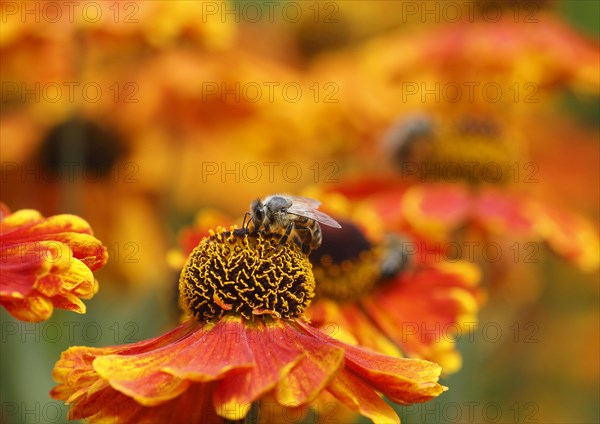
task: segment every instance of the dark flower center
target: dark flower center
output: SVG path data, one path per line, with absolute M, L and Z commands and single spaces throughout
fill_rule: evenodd
M 249 320 L 261 315 L 269 315 L 282 318 L 300 318 L 314 295 L 314 278 L 309 260 L 294 243 L 279 244 L 280 236 L 276 235 L 272 237 L 259 234 L 249 234 L 244 228 L 226 232 L 220 227 L 217 232 L 202 240 L 191 254 L 180 276 L 179 282 L 180 304 L 190 314 L 200 321 L 206 321 L 229 314 L 238 314 Z
M 323 241 L 320 248 L 311 253 L 310 257 L 313 267 L 316 283 L 315 293 L 317 298 L 325 298 L 334 300 L 338 302 L 353 301 L 360 299 L 364 294 L 369 292 L 382 279 L 382 272 L 381 265 L 384 253 L 382 249 L 374 247 L 367 239 L 359 228 L 349 221 L 340 221 L 342 229 L 333 229 L 323 226 Z

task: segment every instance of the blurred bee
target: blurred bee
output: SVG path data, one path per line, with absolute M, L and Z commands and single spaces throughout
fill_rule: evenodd
M 383 136 L 380 143 L 381 148 L 386 157 L 390 158 L 394 166 L 403 171 L 411 165 L 419 165 L 429 157 L 434 147 L 435 133 L 435 123 L 429 116 L 420 114 L 414 114 L 394 123 Z
M 318 210 L 320 202 L 310 198 L 280 194 L 275 194 L 262 199 L 254 200 L 250 206 L 250 219 L 248 223 L 252 222 L 254 227 L 252 232 L 256 233 L 271 234 L 276 233 L 283 234 L 279 244 L 285 244 L 290 237 L 302 250 L 306 255 L 318 248 L 322 241 L 322 233 L 319 223 L 335 228 L 342 228 L 333 218 Z
M 411 252 L 415 253 L 411 247 L 412 242 L 408 239 L 397 234 L 393 234 L 387 234 L 383 242 L 384 252 L 380 264 L 381 279 L 384 280 L 391 278 L 402 272 L 408 271 L 412 266 L 412 261 Z

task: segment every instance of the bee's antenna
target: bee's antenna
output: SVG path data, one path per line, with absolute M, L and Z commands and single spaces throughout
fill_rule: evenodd
M 246 212 L 244 216 L 242 227 L 243 228 L 247 230 L 247 227 L 252 220 L 251 214 L 248 212 Z M 249 218 L 247 223 L 246 220 L 250 215 L 250 220 Z

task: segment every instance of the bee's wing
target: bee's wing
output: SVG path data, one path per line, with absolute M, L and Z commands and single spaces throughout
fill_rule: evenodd
M 301 196 L 290 195 L 286 196 L 288 197 L 294 202 L 292 203 L 296 203 L 300 205 L 304 205 L 307 209 L 317 209 L 321 204 L 321 202 L 315 199 L 307 197 Z
M 294 197 L 292 206 L 287 211 L 288 213 L 312 219 L 322 224 L 335 228 L 341 228 L 340 224 L 328 215 L 316 209 L 315 203 L 317 206 L 321 203 L 311 198 Z M 304 202 L 305 199 L 309 200 L 311 202 Z

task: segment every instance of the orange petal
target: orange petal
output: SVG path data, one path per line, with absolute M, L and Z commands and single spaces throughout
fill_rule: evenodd
M 417 185 L 407 190 L 402 200 L 402 210 L 408 223 L 418 231 L 427 236 L 437 239 L 442 238 L 467 218 L 471 207 L 471 200 L 468 189 L 460 185 Z
M 45 297 L 40 295 L 34 295 L 21 299 L 2 299 L 0 302 L 12 316 L 20 320 L 28 322 L 39 322 L 47 319 L 51 316 L 53 309 L 52 301 Z
M 204 384 L 192 384 L 184 393 L 168 402 L 157 406 L 144 406 L 138 403 L 133 399 L 109 387 L 92 395 L 76 404 L 70 411 L 69 419 L 87 419 L 92 422 L 117 422 L 121 424 L 154 423 L 203 423 L 210 424 L 223 423 L 223 419 L 216 414 L 211 402 L 212 386 Z
M 299 323 L 304 331 L 331 343 L 342 347 L 346 350 L 345 359 L 345 369 L 351 371 L 365 380 L 374 388 L 382 392 L 394 402 L 404 404 L 422 402 L 432 399 L 442 393 L 446 389 L 437 383 L 441 370 L 439 365 L 423 360 L 414 359 L 396 358 L 375 353 L 360 347 L 346 345 L 305 324 Z
M 43 218 L 37 211 L 29 210 L 20 210 L 2 220 L 1 228 L 3 243 L 13 243 L 17 241 L 21 243 L 40 241 L 53 241 L 67 244 L 72 249 L 73 257 L 80 259 L 93 271 L 105 264 L 108 258 L 107 250 L 100 241 L 93 237 L 91 228 L 87 222 L 78 216 L 65 214 Z
M 183 379 L 189 379 L 195 381 L 210 381 L 221 377 L 232 370 L 254 367 L 254 357 L 249 345 L 243 323 L 240 318 L 230 317 L 225 317 L 218 322 L 213 329 L 203 334 L 199 331 L 186 341 L 187 347 L 177 354 L 175 358 L 165 363 L 162 368 L 163 371 Z
M 457 262 L 455 267 L 443 266 L 438 269 L 423 269 L 410 276 L 403 276 L 383 287 L 361 303 L 371 318 L 386 335 L 401 347 L 408 356 L 439 361 L 442 353 L 446 354 L 449 360 L 446 364 L 454 366 L 443 371 L 448 372 L 454 371 L 458 365 L 452 330 L 462 329 L 466 318 L 474 322 L 474 316 L 479 306 L 479 291 L 473 280 L 479 275 L 462 262 Z
M 370 419 L 375 423 L 389 424 L 394 423 L 401 423 L 396 413 L 386 402 L 381 399 L 375 391 L 357 377 L 343 370 L 329 386 L 327 390 L 343 403 L 351 409 Z
M 156 405 L 180 395 L 189 386 L 191 382 L 161 370 L 163 366 L 167 366 L 172 361 L 184 364 L 191 360 L 189 346 L 199 340 L 204 340 L 207 331 L 201 326 L 187 337 L 174 341 L 168 345 L 136 354 L 123 354 L 123 352 L 116 354 L 100 356 L 95 359 L 93 363 L 94 370 L 103 378 L 109 382 L 112 387 L 125 394 L 134 398 L 140 403 L 147 406 Z
M 275 390 L 275 398 L 281 405 L 292 406 L 302 405 L 312 401 L 328 384 L 343 364 L 344 349 L 324 343 L 320 340 L 309 337 L 292 327 L 286 327 L 284 331 L 288 340 L 293 340 L 295 345 L 304 351 L 305 355 L 286 377 L 280 381 Z
M 531 214 L 535 217 L 536 229 L 554 251 L 572 261 L 583 270 L 589 272 L 597 270 L 600 265 L 600 246 L 597 228 L 582 217 L 546 207 L 539 204 L 532 205 Z
M 432 399 L 443 392 L 445 388 L 437 383 L 441 370 L 440 366 L 431 362 L 415 359 L 395 358 L 370 352 L 358 347 L 346 347 L 346 367 L 370 383 L 372 387 L 382 392 L 391 400 L 396 403 L 405 404 L 424 402 Z
M 534 219 L 527 215 L 528 204 L 525 200 L 508 193 L 503 193 L 496 190 L 489 189 L 479 193 L 475 200 L 473 207 L 473 217 L 493 234 L 509 234 L 520 237 L 534 238 Z
M 156 370 L 167 360 L 166 355 L 171 356 L 176 354 L 173 348 L 163 348 L 166 352 L 153 352 L 141 358 L 139 354 L 132 358 L 120 355 L 113 355 L 98 357 L 94 362 L 94 368 L 102 378 L 106 379 L 113 388 L 133 398 L 142 405 L 149 406 L 154 406 L 176 397 L 185 391 L 191 383 L 161 371 Z
M 256 366 L 247 372 L 231 375 L 220 383 L 215 392 L 214 399 L 215 408 L 219 415 L 231 420 L 238 420 L 244 418 L 248 411 L 251 404 L 265 393 L 273 389 L 277 383 L 286 377 L 294 366 L 303 358 L 303 351 L 293 346 L 286 337 L 284 324 L 280 321 L 267 324 L 260 323 L 252 324 L 246 323 L 247 338 L 253 353 Z

